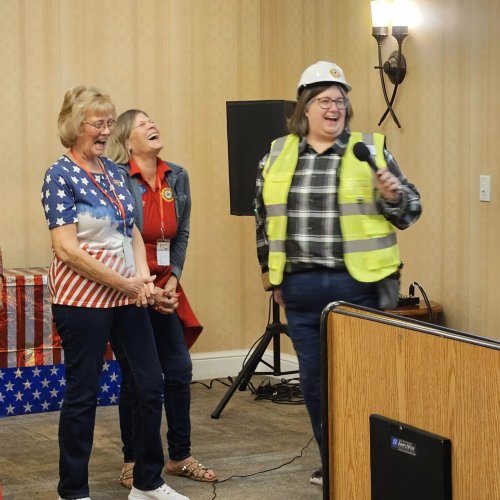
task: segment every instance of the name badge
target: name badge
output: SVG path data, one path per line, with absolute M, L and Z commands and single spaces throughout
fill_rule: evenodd
M 170 266 L 170 240 L 161 239 L 157 241 L 156 248 L 157 264 L 163 266 Z
M 123 241 L 123 246 L 125 265 L 128 269 L 134 269 L 135 267 L 135 258 L 132 246 L 131 238 L 125 237 Z

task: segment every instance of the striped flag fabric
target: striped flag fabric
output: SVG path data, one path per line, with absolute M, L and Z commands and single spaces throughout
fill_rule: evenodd
M 52 320 L 50 301 L 47 285 L 47 268 L 23 268 L 7 270 L 4 273 L 1 294 L 2 307 L 0 311 L 0 368 L 6 368 L 53 364 L 58 364 L 62 362 L 62 351 L 59 338 Z
M 47 267 L 10 269 L 4 271 L 1 289 L 0 326 L 0 417 L 55 410 L 59 410 L 64 396 L 65 382 L 63 356 L 60 340 L 52 320 L 50 301 L 47 285 Z M 116 404 L 121 380 L 119 367 L 108 344 L 101 377 L 99 400 L 100 405 Z

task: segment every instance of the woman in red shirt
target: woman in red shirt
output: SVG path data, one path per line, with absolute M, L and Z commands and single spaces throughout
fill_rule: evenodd
M 216 481 L 216 474 L 191 456 L 190 387 L 192 376 L 192 366 L 189 349 L 203 329 L 191 309 L 179 282 L 185 258 L 189 234 L 189 222 L 191 202 L 187 172 L 180 166 L 165 162 L 157 156 L 163 148 L 158 127 L 145 112 L 133 109 L 121 114 L 107 147 L 107 153 L 121 168 L 128 187 L 134 199 L 136 223 L 144 239 L 150 273 L 156 275 L 156 304 L 148 309 L 155 336 L 156 344 L 164 376 L 164 403 L 168 426 L 167 436 L 169 457 L 165 469 L 167 474 L 178 475 L 199 481 Z M 123 487 L 131 487 L 135 455 L 130 438 L 132 431 L 131 417 L 133 404 L 128 384 L 128 374 L 123 371 L 120 399 L 120 421 L 125 462 L 120 479 Z

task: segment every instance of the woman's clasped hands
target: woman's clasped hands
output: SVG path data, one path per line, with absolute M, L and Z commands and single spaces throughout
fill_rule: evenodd
M 146 307 L 154 304 L 154 297 L 156 293 L 154 282 L 156 275 L 144 277 L 137 275 L 125 279 L 125 286 L 123 287 L 123 291 L 127 296 L 135 301 L 137 307 Z
M 155 292 L 153 309 L 160 313 L 165 314 L 172 314 L 176 310 L 178 306 L 180 293 L 166 289 L 156 287 Z

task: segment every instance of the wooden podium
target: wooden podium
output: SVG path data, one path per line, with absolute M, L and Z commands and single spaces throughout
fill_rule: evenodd
M 423 322 L 344 303 L 331 303 L 323 312 L 321 323 L 322 338 L 323 412 L 324 499 L 344 500 L 348 499 L 371 500 L 369 415 L 378 414 L 450 438 L 452 448 L 452 500 L 500 500 L 500 342 Z

